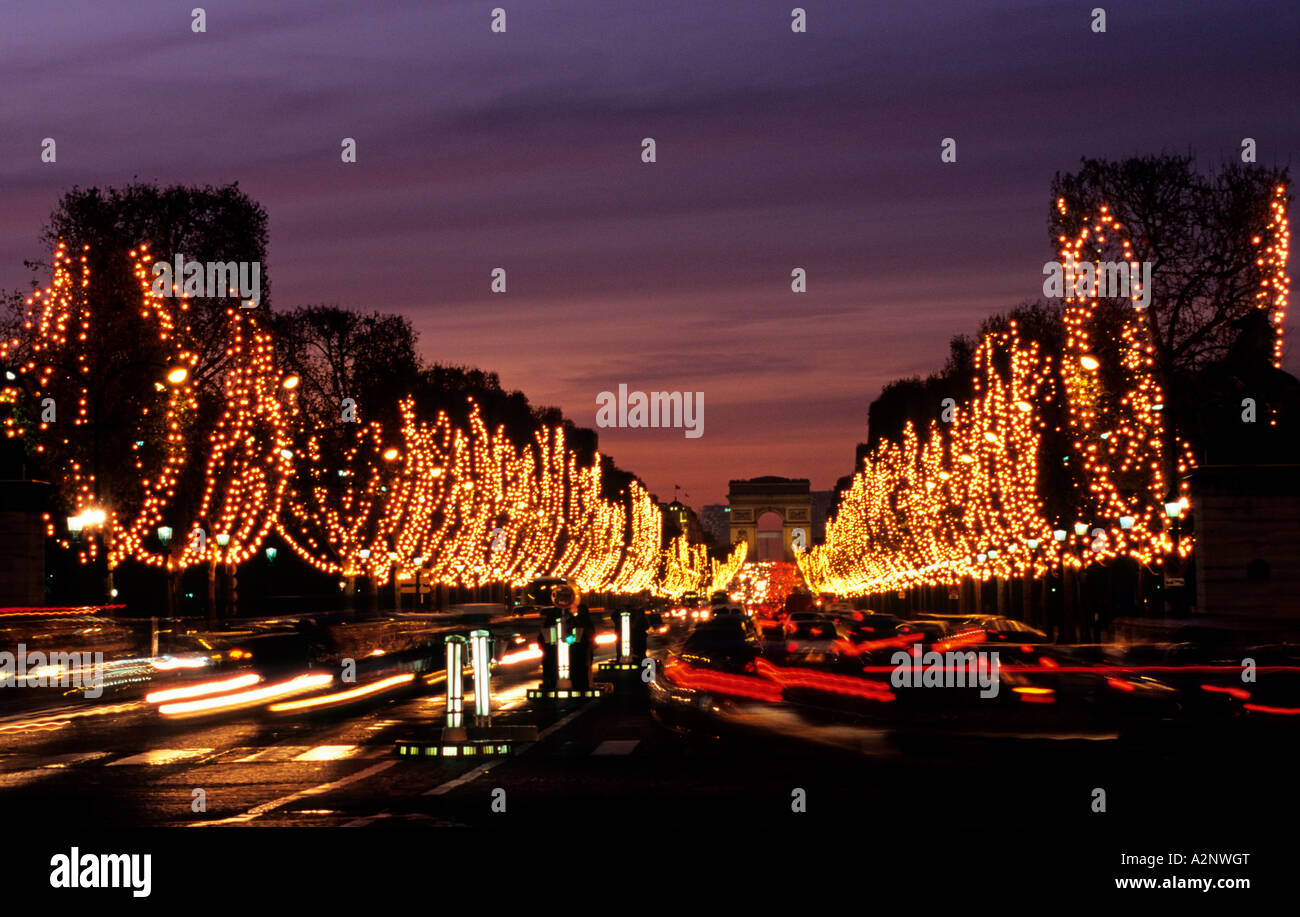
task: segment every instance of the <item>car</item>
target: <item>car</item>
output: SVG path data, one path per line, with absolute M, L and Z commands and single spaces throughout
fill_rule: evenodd
M 973 630 L 982 630 L 989 641 L 1014 641 L 1027 644 L 1048 643 L 1049 639 L 1045 633 L 1023 622 L 1006 616 L 994 614 L 960 614 L 918 613 L 909 619 L 919 627 L 933 629 L 936 625 L 943 628 L 946 633 L 951 634 Z
M 719 590 L 712 593 L 710 597 L 710 604 L 714 606 L 727 604 L 731 603 L 731 599 L 728 593 L 723 590 Z
M 783 629 L 786 634 L 792 633 L 800 624 L 817 623 L 829 623 L 832 619 L 819 611 L 810 610 L 794 611 L 786 616 L 783 623 Z
M 734 603 L 716 606 L 712 609 L 711 620 L 724 620 L 728 619 L 741 621 L 748 635 L 754 639 L 758 639 L 758 631 L 757 627 L 742 605 Z
M 519 608 L 528 607 L 550 607 L 554 605 L 551 596 L 552 590 L 559 586 L 570 585 L 565 577 L 540 577 L 531 580 L 525 588 Z
M 758 656 L 758 648 L 743 620 L 733 617 L 724 617 L 717 619 L 704 621 L 696 625 L 677 654 L 689 664 L 728 671 L 742 671 Z
M 800 656 L 810 654 L 826 655 L 834 653 L 836 642 L 841 639 L 834 622 L 828 619 L 798 621 L 787 633 L 784 642 L 784 653 L 788 656 Z
M 909 623 L 895 615 L 871 613 L 848 619 L 842 619 L 843 627 L 849 639 L 855 642 L 884 639 L 893 636 L 898 633 L 899 626 Z

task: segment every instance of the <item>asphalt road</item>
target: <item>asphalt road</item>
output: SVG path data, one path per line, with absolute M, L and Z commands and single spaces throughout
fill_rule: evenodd
M 1292 765 L 1291 732 L 1196 727 L 1082 738 L 1067 731 L 1030 738 L 894 732 L 818 724 L 794 709 L 757 706 L 715 731 L 682 733 L 656 720 L 638 683 L 595 701 L 529 702 L 523 694 L 538 678 L 537 668 L 521 667 L 494 676 L 495 723 L 538 726 L 540 739 L 494 759 L 398 758 L 395 740 L 423 736 L 444 719 L 443 697 L 431 692 L 282 721 L 246 714 L 214 721 L 163 722 L 149 709 L 129 709 L 0 735 L 0 807 L 10 825 L 50 826 L 91 833 L 131 828 L 205 829 L 200 835 L 248 837 L 248 828 L 349 827 L 365 832 L 331 832 L 323 846 L 371 854 L 407 843 L 391 835 L 408 828 L 471 826 L 517 832 L 529 842 L 562 833 L 614 851 L 637 848 L 635 838 L 652 831 L 694 850 L 716 843 L 795 851 L 838 859 L 851 852 L 924 875 L 938 863 L 986 864 L 1003 882 L 1008 862 L 1027 877 L 1059 874 L 1104 883 L 1122 852 L 1168 848 L 1251 852 L 1255 862 L 1245 875 L 1288 870 L 1291 844 L 1278 844 L 1300 807 Z M 1098 788 L 1106 793 L 1106 812 L 1094 811 Z M 373 845 L 350 840 L 373 835 L 382 839 Z

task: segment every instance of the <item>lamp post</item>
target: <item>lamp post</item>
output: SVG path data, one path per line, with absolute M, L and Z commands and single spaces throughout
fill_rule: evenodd
M 166 596 L 166 608 L 168 617 L 174 617 L 174 611 L 175 597 L 171 573 L 164 565 L 164 576 Z M 161 545 L 170 556 L 170 547 L 174 532 L 170 526 L 162 525 L 156 529 L 157 536 Z
M 101 546 L 105 555 L 105 594 L 110 604 L 116 593 L 113 578 L 113 571 L 108 562 L 108 550 L 111 543 L 111 539 L 108 528 L 110 521 L 108 514 L 101 507 L 90 507 L 82 510 L 78 515 L 67 518 L 68 531 L 77 539 L 85 529 L 100 529 Z

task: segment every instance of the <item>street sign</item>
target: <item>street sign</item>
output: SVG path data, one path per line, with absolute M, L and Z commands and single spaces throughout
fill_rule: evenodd
M 1164 579 L 1164 584 L 1167 588 L 1174 587 L 1183 587 L 1185 583 L 1184 577 L 1178 576 L 1170 576 L 1166 575 Z
M 566 608 L 571 606 L 576 602 L 576 598 L 573 588 L 567 585 L 560 585 L 552 588 L 551 593 L 551 599 L 553 604 L 558 607 Z

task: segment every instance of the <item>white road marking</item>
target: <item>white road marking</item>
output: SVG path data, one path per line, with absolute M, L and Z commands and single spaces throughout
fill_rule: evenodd
M 182 748 L 178 749 L 155 749 L 109 762 L 104 766 L 137 765 L 157 766 L 175 763 L 206 755 L 215 749 L 209 748 Z
M 490 761 L 471 770 L 462 775 L 425 792 L 423 795 L 442 795 L 458 787 L 475 779 L 507 759 L 502 758 L 494 761 Z M 526 743 L 516 748 L 515 755 L 522 754 L 539 743 L 544 738 L 567 725 L 579 716 L 593 708 L 594 704 L 588 703 L 540 732 L 537 742 Z
M 294 761 L 327 761 L 340 760 L 357 756 L 359 745 L 322 745 L 311 749 L 293 758 Z
M 50 756 L 41 767 L 52 769 L 61 768 L 94 760 L 108 756 L 111 753 L 104 751 L 72 753 Z
M 592 753 L 592 755 L 629 755 L 639 744 L 639 740 L 607 740 L 600 743 Z
M 396 758 L 375 764 L 349 776 L 275 799 L 254 807 L 240 815 L 218 820 L 192 823 L 191 827 L 246 823 L 253 820 L 275 809 L 304 798 L 323 794 L 366 779 L 392 767 L 397 763 Z
M 350 821 L 343 824 L 342 827 L 361 827 L 378 820 L 391 817 L 390 813 L 383 812 L 375 815 L 362 817 Z
M 31 769 L 0 774 L 0 789 L 8 789 L 22 786 L 45 777 L 51 776 L 51 771 L 44 769 Z
M 314 746 L 290 745 L 282 745 L 280 746 L 268 746 L 256 749 L 250 753 L 236 759 L 231 763 L 265 763 L 286 762 L 295 759 L 299 756 L 312 750 Z
M 431 796 L 442 795 L 461 785 L 470 782 L 491 769 L 497 764 L 501 763 L 504 759 L 492 761 L 479 766 L 452 780 L 446 782 L 430 790 L 424 792 L 423 795 Z
M 589 703 L 582 707 L 541 731 L 538 735 L 538 742 L 567 725 L 579 716 L 593 708 L 595 704 Z

